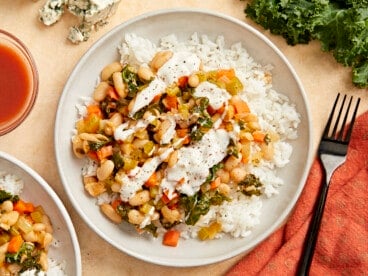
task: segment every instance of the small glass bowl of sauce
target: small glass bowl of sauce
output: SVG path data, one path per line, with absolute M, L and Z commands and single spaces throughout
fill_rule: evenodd
M 27 47 L 15 36 L 5 31 L 0 29 L 0 136 L 9 132 L 21 124 L 29 114 L 32 109 L 38 93 L 39 76 L 35 63 Z

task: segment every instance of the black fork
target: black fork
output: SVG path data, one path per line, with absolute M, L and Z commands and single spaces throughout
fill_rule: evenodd
M 340 96 L 340 94 L 338 94 L 327 122 L 318 150 L 319 157 L 323 165 L 325 176 L 324 182 L 322 184 L 319 193 L 311 223 L 308 230 L 307 236 L 305 241 L 304 248 L 300 261 L 298 275 L 308 275 L 313 256 L 322 218 L 327 195 L 331 177 L 336 169 L 345 162 L 352 131 L 360 101 L 360 98 L 357 99 L 352 115 L 350 111 L 353 100 L 353 97 L 351 96 L 346 107 L 346 100 L 348 96 L 344 95 L 340 108 L 337 109 Z M 343 116 L 343 120 L 341 122 L 341 116 Z M 350 121 L 350 125 L 346 123 Z

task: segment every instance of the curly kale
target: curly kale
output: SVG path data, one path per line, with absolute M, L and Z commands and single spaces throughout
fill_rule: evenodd
M 19 196 L 15 195 L 13 195 L 10 193 L 4 190 L 0 190 L 0 203 L 2 203 L 7 200 L 9 200 L 13 202 L 15 202 L 19 200 Z
M 21 266 L 21 268 L 20 272 L 24 272 L 25 271 L 34 269 L 38 271 L 42 269 L 41 265 L 39 264 L 40 256 L 41 253 L 32 243 L 24 242 L 18 252 L 14 253 L 6 253 L 5 258 L 5 262 L 11 264 L 17 264 Z
M 271 33 L 283 36 L 289 45 L 293 45 L 307 43 L 312 40 L 319 40 L 323 51 L 331 52 L 337 61 L 345 66 L 352 66 L 352 81 L 357 87 L 368 88 L 368 0 L 252 0 L 245 9 L 246 15 L 255 22 L 265 28 L 270 30 Z
M 200 191 L 192 196 L 188 196 L 184 195 L 180 197 L 180 205 L 185 211 L 186 218 L 185 223 L 188 225 L 195 225 L 198 220 L 200 219 L 201 215 L 207 214 L 210 209 L 211 205 L 221 205 L 222 202 L 229 199 L 223 195 L 217 192 L 204 192 Z

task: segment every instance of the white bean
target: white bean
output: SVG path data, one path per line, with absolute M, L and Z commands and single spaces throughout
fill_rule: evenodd
M 122 222 L 122 218 L 121 217 L 114 209 L 110 204 L 105 203 L 100 205 L 100 208 L 104 215 L 105 215 L 112 221 L 116 223 L 120 223 Z
M 173 223 L 179 220 L 180 220 L 181 216 L 180 212 L 176 209 L 169 209 L 165 204 L 165 206 L 161 208 L 161 212 L 163 216 L 169 223 Z
M 136 193 L 136 194 L 129 199 L 129 204 L 133 206 L 138 206 L 143 204 L 149 201 L 150 199 L 149 191 L 147 190 L 143 190 Z
M 126 89 L 125 85 L 122 78 L 121 72 L 115 72 L 112 74 L 113 82 L 114 86 L 116 91 L 121 98 L 125 98 L 126 97 L 128 93 Z
M 10 211 L 10 212 L 2 214 L 0 218 L 0 223 L 5 224 L 9 226 L 10 226 L 14 225 L 17 221 L 19 217 L 19 213 L 16 211 Z
M 107 160 L 101 164 L 100 167 L 98 167 L 96 171 L 97 177 L 100 181 L 103 181 L 107 179 L 112 173 L 114 169 L 114 162 L 111 160 Z
M 0 209 L 5 212 L 9 212 L 13 210 L 13 203 L 9 200 L 4 201 L 1 205 L 0 208 Z
M 142 79 L 144 81 L 148 81 L 152 79 L 153 77 L 154 79 L 154 74 L 150 68 L 146 66 L 142 66 L 144 65 L 140 66 L 137 73 L 140 79 Z
M 109 64 L 103 68 L 103 70 L 101 72 L 101 80 L 104 81 L 108 80 L 114 72 L 121 72 L 123 68 L 120 62 L 114 62 L 110 64 Z
M 45 224 L 41 223 L 35 223 L 32 225 L 32 229 L 35 231 L 44 231 L 46 228 Z
M 135 209 L 131 209 L 128 213 L 128 221 L 132 224 L 138 225 L 142 223 L 144 219 L 144 215 L 139 211 Z
M 103 101 L 106 97 L 108 92 L 108 89 L 110 89 L 110 85 L 107 82 L 103 81 L 99 83 L 94 90 L 93 95 L 93 99 L 98 102 L 99 102 Z
M 43 245 L 43 248 L 47 249 L 51 243 L 53 239 L 53 236 L 49 233 L 45 233 L 42 245 Z
M 169 51 L 163 51 L 156 53 L 156 55 L 154 57 L 151 62 L 151 67 L 156 71 L 160 68 L 173 56 L 173 52 Z

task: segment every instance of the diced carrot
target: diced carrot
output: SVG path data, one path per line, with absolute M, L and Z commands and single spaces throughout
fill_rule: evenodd
M 113 155 L 113 149 L 112 145 L 109 145 L 101 147 L 98 151 L 96 151 L 97 156 L 99 160 L 103 160 L 108 157 Z
M 230 103 L 234 106 L 236 113 L 246 113 L 250 112 L 249 106 L 248 106 L 246 102 L 245 102 L 238 96 L 234 96 L 230 99 Z
M 160 93 L 155 96 L 154 97 L 152 101 L 154 103 L 158 103 L 162 96 L 162 93 Z
M 169 190 L 167 189 L 166 188 L 163 192 L 161 199 L 164 204 L 168 204 L 169 203 L 174 199 L 179 197 L 179 194 L 175 192 L 173 192 L 169 197 Z
M 179 138 L 183 138 L 188 135 L 189 131 L 189 130 L 188 128 L 184 128 L 182 129 L 176 129 L 176 133 Z
M 181 76 L 180 78 L 179 76 L 178 82 L 178 86 L 181 88 L 183 88 L 187 85 L 188 81 L 188 76 Z
M 249 162 L 249 157 L 247 156 L 242 156 L 241 162 L 244 164 L 250 163 Z
M 19 200 L 13 204 L 13 210 L 18 212 L 22 214 L 25 213 L 30 213 L 34 211 L 34 205 L 32 203 L 26 202 L 22 200 Z
M 177 183 L 178 186 L 180 186 L 184 184 L 185 180 L 184 176 L 183 178 L 180 179 Z
M 147 187 L 153 187 L 158 185 L 159 184 L 157 180 L 157 174 L 155 171 L 147 180 L 144 185 Z
M 87 154 L 89 158 L 93 160 L 98 161 L 98 159 L 97 152 L 95 151 L 89 151 Z
M 188 135 L 184 137 L 183 136 L 184 140 L 182 142 L 183 145 L 186 145 L 190 143 L 191 141 L 191 139 L 189 135 Z
M 111 205 L 114 209 L 115 211 L 120 204 L 121 204 L 122 200 L 120 199 L 115 199 L 111 204 Z
M 170 201 L 170 199 L 168 197 L 164 192 L 161 198 L 161 199 L 164 204 L 168 204 Z
M 217 108 L 217 113 L 222 114 L 224 113 L 225 109 L 225 105 L 222 105 L 218 110 Z
M 235 76 L 235 70 L 231 68 L 232 69 L 222 69 L 218 70 L 216 76 L 218 80 L 225 80 L 225 78 L 229 80 L 233 79 Z
M 7 250 L 10 253 L 17 253 L 21 247 L 24 241 L 21 235 L 17 235 L 15 236 L 14 236 L 10 239 Z
M 214 190 L 215 189 L 219 186 L 221 182 L 221 178 L 219 177 L 215 178 L 210 184 L 210 189 Z
M 264 132 L 260 131 L 254 131 L 252 134 L 254 141 L 259 142 L 264 142 L 264 141 L 266 134 Z
M 167 95 L 163 101 L 163 103 L 166 108 L 170 110 L 173 109 L 177 109 L 178 107 L 177 96 L 173 96 Z
M 93 114 L 97 115 L 100 119 L 102 116 L 102 112 L 99 106 L 97 105 L 90 105 L 88 106 L 87 107 L 87 112 L 88 116 L 86 117 L 90 117 Z
M 179 241 L 180 233 L 179 231 L 175 230 L 169 230 L 164 234 L 163 239 L 163 244 L 167 246 L 169 246 L 176 247 Z
M 112 86 L 109 86 L 108 90 L 107 88 L 107 95 L 110 96 L 111 99 L 118 100 L 119 98 L 119 96 L 116 91 Z
M 217 111 L 218 110 L 214 109 L 210 104 L 207 108 L 207 112 L 208 112 L 210 116 L 214 115 Z

